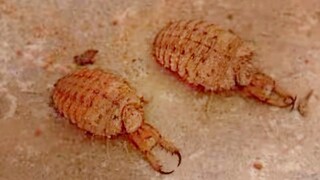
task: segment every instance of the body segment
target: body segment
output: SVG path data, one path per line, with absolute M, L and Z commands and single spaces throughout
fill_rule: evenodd
M 253 51 L 250 49 L 248 44 L 232 32 L 224 30 L 209 22 L 192 20 L 188 21 L 178 21 L 170 23 L 159 32 L 155 38 L 153 44 L 153 55 L 156 61 L 164 67 L 175 73 L 182 79 L 192 85 L 201 87 L 206 91 L 219 92 L 232 91 L 236 91 L 247 96 L 253 97 L 261 101 L 277 106 L 285 107 L 293 105 L 295 100 L 292 96 L 277 86 L 272 78 L 260 72 L 261 71 L 252 64 Z
M 124 80 L 112 74 L 104 72 L 100 70 L 95 70 L 83 69 L 60 79 L 56 84 L 53 93 L 53 101 L 55 106 L 59 113 L 68 118 L 71 122 L 76 124 L 80 128 L 97 135 L 106 136 L 111 136 L 120 134 L 124 130 L 129 133 L 135 131 L 141 125 L 143 118 L 142 104 L 140 99 Z M 132 105 L 136 107 L 133 112 L 137 113 L 134 119 L 128 117 L 128 111 Z
M 154 169 L 159 172 L 166 174 L 174 171 L 167 172 L 163 171 L 156 157 L 152 154 L 152 150 L 155 146 L 159 145 L 168 151 L 178 156 L 180 165 L 181 156 L 177 148 L 172 144 L 164 139 L 156 129 L 150 125 L 144 122 L 143 104 L 140 97 L 136 96 L 136 91 L 123 79 L 111 73 L 108 73 L 98 69 L 91 70 L 87 69 L 80 69 L 58 80 L 53 91 L 52 97 L 54 106 L 58 112 L 80 128 L 95 135 L 108 137 L 113 136 L 123 135 L 141 151 Z
M 248 64 L 247 68 L 248 71 L 253 71 L 253 68 L 249 64 L 250 59 L 253 54 L 243 41 L 238 37 L 229 31 L 225 31 L 213 24 L 202 21 L 179 21 L 170 24 L 160 31 L 155 40 L 153 46 L 153 51 L 155 59 L 163 66 L 178 74 L 183 79 L 192 84 L 197 86 L 199 85 L 203 86 L 206 90 L 217 91 L 230 90 L 235 88 L 236 86 L 237 71 L 241 68 L 241 64 Z

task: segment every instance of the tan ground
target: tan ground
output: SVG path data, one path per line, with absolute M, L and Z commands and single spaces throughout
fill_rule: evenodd
M 186 179 L 230 179 L 315 180 L 320 178 L 320 104 L 319 100 L 320 80 L 320 0 L 271 0 L 267 1 L 247 0 L 199 0 L 191 1 L 176 0 L 142 1 L 118 0 L 81 0 L 0 0 L 0 171 L 0 179 Z M 311 89 L 315 89 L 310 101 L 310 112 L 307 118 L 302 118 L 298 113 L 263 105 L 254 101 L 236 97 L 224 97 L 196 92 L 159 67 L 150 54 L 152 41 L 157 31 L 170 20 L 187 19 L 208 19 L 227 29 L 231 29 L 245 39 L 253 43 L 256 49 L 256 62 L 266 73 L 271 75 L 284 87 L 302 97 Z M 152 170 L 139 153 L 124 140 L 98 140 L 88 136 L 57 115 L 50 106 L 50 92 L 55 81 L 75 67 L 72 60 L 74 56 L 89 48 L 93 48 L 99 50 L 95 66 L 110 70 L 125 77 L 150 103 L 145 107 L 147 119 L 158 128 L 161 133 L 180 147 L 183 158 L 182 164 L 172 175 L 162 176 Z

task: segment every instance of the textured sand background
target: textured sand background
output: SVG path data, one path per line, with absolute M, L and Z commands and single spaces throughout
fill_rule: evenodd
M 315 180 L 320 178 L 320 104 L 319 100 L 320 80 L 320 0 L 271 0 L 267 1 L 245 0 L 201 0 L 189 1 L 177 0 L 141 1 L 119 0 L 108 1 L 104 0 L 0 0 L 0 179 L 160 179 L 230 179 Z M 209 20 L 227 29 L 231 29 L 245 39 L 253 44 L 256 50 L 256 62 L 265 72 L 273 77 L 284 87 L 301 97 L 311 89 L 315 89 L 310 101 L 310 112 L 307 118 L 302 118 L 298 113 L 263 105 L 254 101 L 236 97 L 224 97 L 196 92 L 172 76 L 157 65 L 150 54 L 152 41 L 157 31 L 169 21 L 189 18 Z M 52 87 L 56 80 L 74 68 L 72 57 L 89 48 L 99 49 L 95 66 L 110 70 L 125 77 L 149 103 L 145 108 L 147 119 L 158 128 L 161 133 L 180 147 L 183 158 L 182 164 L 172 175 L 162 176 L 152 170 L 139 153 L 124 140 L 99 140 L 86 135 L 56 114 L 49 104 Z M 258 165 L 253 164 L 262 164 L 260 171 Z

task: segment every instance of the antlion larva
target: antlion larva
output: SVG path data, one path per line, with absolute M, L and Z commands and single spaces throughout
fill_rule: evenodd
M 279 87 L 271 77 L 263 73 L 252 64 L 253 51 L 249 48 L 248 44 L 232 32 L 224 30 L 211 23 L 203 21 L 189 20 L 191 21 L 183 21 L 171 22 L 160 31 L 155 38 L 153 44 L 153 55 L 157 62 L 163 66 L 176 74 L 183 80 L 194 86 L 203 88 L 205 91 L 220 92 L 227 92 L 236 91 L 246 96 L 251 97 L 271 105 L 282 107 L 294 106 L 296 98 L 284 90 Z
M 52 98 L 54 106 L 58 112 L 80 128 L 95 135 L 109 137 L 123 135 L 141 151 L 147 160 L 155 170 L 163 174 L 169 174 L 175 171 L 163 171 L 157 159 L 151 151 L 157 144 L 169 152 L 178 156 L 179 160 L 178 167 L 181 162 L 181 156 L 179 150 L 171 143 L 165 140 L 154 127 L 144 122 L 143 101 L 137 95 L 135 90 L 123 79 L 111 73 L 105 72 L 99 69 L 92 70 L 85 68 L 76 71 L 58 80 L 54 86 Z

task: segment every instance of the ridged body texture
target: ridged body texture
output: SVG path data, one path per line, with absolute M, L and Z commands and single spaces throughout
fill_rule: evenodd
M 92 70 L 84 68 L 63 77 L 57 81 L 53 90 L 52 98 L 55 109 L 62 115 L 78 126 L 79 128 L 95 135 L 109 137 L 119 135 L 123 135 L 143 154 L 154 170 L 164 174 L 169 174 L 175 171 L 163 171 L 161 166 L 157 158 L 152 152 L 153 148 L 158 145 L 162 148 L 171 153 L 178 156 L 178 167 L 181 162 L 181 156 L 179 150 L 170 142 L 163 138 L 159 132 L 152 126 L 144 121 L 143 101 L 136 95 L 136 91 L 122 78 L 111 73 L 105 72 L 99 69 Z
M 247 71 L 252 71 L 254 70 L 250 62 L 253 53 L 247 45 L 239 37 L 228 31 L 226 31 L 213 24 L 203 21 L 177 21 L 169 24 L 159 32 L 154 41 L 153 48 L 153 53 L 155 58 L 160 64 L 174 72 L 175 72 L 184 80 L 191 84 L 198 86 L 203 86 L 206 90 L 219 91 L 233 89 L 237 83 L 247 84 L 251 77 L 246 77 L 246 72 L 242 73 L 241 82 L 240 81 L 240 69 Z M 238 78 L 240 82 L 236 82 Z
M 225 30 L 209 22 L 193 20 L 187 21 L 183 20 L 170 23 L 161 30 L 156 36 L 153 43 L 153 55 L 156 61 L 164 67 L 175 73 L 184 81 L 196 87 L 200 87 L 206 91 L 217 92 L 236 91 L 272 105 L 283 107 L 294 105 L 295 99 L 288 93 L 277 86 L 272 78 L 263 73 L 257 68 L 252 63 L 253 52 L 248 44 L 239 37 L 230 31 Z
M 135 90 L 131 88 L 125 80 L 110 73 L 102 72 L 104 71 L 98 69 L 92 70 L 86 69 L 82 69 L 60 79 L 55 85 L 53 93 L 53 99 L 54 105 L 58 112 L 75 124 L 80 128 L 97 135 L 108 136 L 117 135 L 125 132 L 129 133 L 135 131 L 141 125 L 143 118 L 143 109 L 141 100 L 136 94 Z

